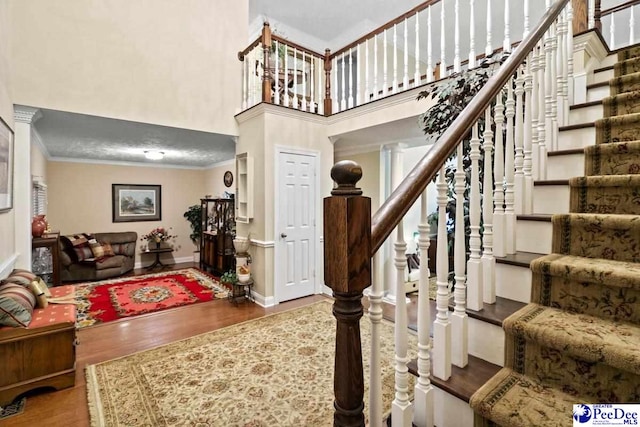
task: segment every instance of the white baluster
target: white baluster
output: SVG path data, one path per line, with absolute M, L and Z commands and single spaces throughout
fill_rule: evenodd
M 547 139 L 550 142 L 549 151 L 557 150 L 558 130 L 558 112 L 559 108 L 558 103 L 558 82 L 559 84 L 557 57 L 558 41 L 557 21 L 552 24 L 549 30 L 551 47 L 550 52 L 550 61 L 548 65 L 551 69 L 550 78 L 551 96 L 550 100 L 551 116 L 551 126 L 550 131 L 552 137 Z
M 456 73 L 460 72 L 461 68 L 460 51 L 460 38 L 459 7 L 459 0 L 455 0 L 454 7 L 454 17 L 455 21 L 454 30 L 454 72 Z
M 503 257 L 507 254 L 504 242 L 505 219 L 504 216 L 504 141 L 503 137 L 504 125 L 504 113 L 503 94 L 501 90 L 496 97 L 495 106 L 493 115 L 495 123 L 495 140 L 494 163 L 493 170 L 489 169 L 489 173 L 493 173 L 493 179 L 495 184 L 493 187 L 493 219 L 492 223 L 493 241 L 493 245 L 492 249 L 495 256 Z M 485 131 L 485 139 L 488 134 Z
M 475 311 L 479 311 L 483 309 L 483 293 L 482 270 L 481 255 L 480 218 L 481 204 L 480 197 L 479 162 L 481 155 L 480 149 L 479 124 L 477 123 L 472 126 L 472 135 L 470 141 L 471 177 L 469 196 L 470 240 L 470 255 L 467 264 L 467 304 L 468 308 Z
M 469 21 L 470 29 L 470 39 L 469 56 L 468 61 L 469 63 L 468 68 L 470 69 L 475 68 L 476 64 L 475 41 L 475 0 L 469 0 L 470 10 L 470 23 Z
M 629 21 L 629 31 L 630 29 L 629 36 L 629 45 L 631 45 L 635 44 L 635 39 L 634 35 L 635 29 L 635 23 L 634 10 L 635 6 L 632 5 L 629 9 L 630 16 Z
M 373 256 L 372 275 L 372 286 L 368 294 L 369 302 L 368 316 L 371 323 L 370 364 L 369 395 L 369 421 L 372 427 L 382 427 L 383 410 L 382 405 L 382 384 L 381 375 L 380 334 L 381 336 L 380 326 L 383 316 L 382 301 L 384 293 L 384 288 L 383 281 L 379 274 L 382 263 L 382 251 L 380 250 Z
M 369 75 L 369 38 L 365 42 L 365 82 L 364 97 L 363 102 L 366 103 L 370 102 L 371 98 L 371 93 Z
M 387 30 L 384 30 L 383 35 L 383 81 L 382 96 L 386 96 L 388 92 L 388 53 L 387 34 Z
M 420 269 L 418 299 L 418 313 L 417 317 L 418 337 L 418 351 L 417 360 L 418 376 L 414 390 L 414 424 L 427 427 L 433 427 L 434 402 L 434 391 L 430 381 L 431 361 L 430 353 L 431 347 L 431 339 L 430 335 L 431 321 L 429 295 L 429 277 L 430 277 L 428 252 L 430 245 L 430 239 L 429 235 L 430 227 L 427 221 L 427 190 L 421 196 L 421 220 L 418 226 L 419 234 L 418 244 L 420 252 Z
M 409 396 L 409 375 L 407 366 L 409 359 L 407 355 L 408 347 L 408 324 L 405 291 L 405 271 L 407 263 L 406 254 L 407 243 L 404 241 L 403 222 L 401 219 L 397 227 L 397 235 L 394 244 L 395 253 L 394 264 L 396 268 L 395 333 L 395 398 L 392 404 L 392 417 L 393 423 L 399 426 L 405 426 L 410 425 L 412 418 L 412 406 Z
M 280 50 L 279 42 L 275 39 L 275 50 L 273 55 L 275 59 L 273 81 L 274 79 L 274 104 L 279 105 L 281 101 L 280 98 L 280 82 L 279 73 L 281 65 L 280 62 L 279 48 Z
M 241 96 L 242 104 L 241 103 L 242 110 L 246 110 L 247 108 L 247 87 L 248 75 L 247 66 L 248 60 L 247 55 L 245 55 L 242 62 L 242 92 Z
M 298 80 L 297 82 L 298 74 L 298 59 L 297 61 L 298 55 L 297 48 L 293 48 L 293 85 L 292 108 L 299 108 L 298 89 Z
M 522 210 L 522 214 L 531 214 L 533 210 L 532 207 L 533 187 L 532 166 L 532 143 L 534 139 L 534 133 L 537 140 L 537 123 L 533 123 L 534 113 L 537 107 L 537 100 L 534 94 L 534 80 L 537 74 L 535 57 L 534 52 L 531 52 L 525 65 L 524 88 L 525 92 L 524 121 L 523 154 L 523 171 L 524 179 L 523 183 Z
M 419 12 L 416 12 L 415 19 L 415 51 L 414 55 L 415 59 L 414 84 L 413 87 L 421 86 L 422 82 L 420 70 L 420 49 Z
M 404 62 L 403 85 L 403 90 L 409 90 L 409 56 L 408 35 L 407 18 L 405 18 L 404 23 Z
M 249 106 L 253 106 L 257 103 L 256 99 L 257 95 L 257 82 L 260 76 L 258 74 L 260 57 L 257 53 L 258 49 L 253 49 L 250 54 L 251 55 L 250 66 L 250 81 L 249 79 L 250 87 Z
M 485 55 L 489 56 L 493 53 L 492 42 L 492 28 L 491 15 L 492 13 L 491 0 L 487 0 L 487 4 L 486 27 L 486 38 Z
M 510 29 L 510 0 L 504 0 L 504 27 L 505 27 L 504 31 L 503 52 L 511 52 Z
M 398 78 L 397 80 L 398 72 L 398 54 L 397 31 L 397 26 L 398 25 L 394 24 L 393 29 L 393 70 L 392 89 L 392 93 L 396 93 L 398 88 Z
M 609 45 L 611 49 L 615 48 L 615 17 L 616 13 L 612 13 L 611 15 L 610 13 L 610 38 Z
M 455 228 L 454 271 L 455 284 L 454 299 L 454 311 L 451 316 L 452 339 L 452 363 L 457 366 L 463 368 L 468 365 L 468 317 L 466 313 L 466 279 L 465 275 L 466 253 L 465 222 L 464 218 L 465 182 L 466 174 L 463 164 L 463 143 L 459 143 L 457 150 L 457 165 L 455 175 L 456 213 Z
M 514 205 L 515 201 L 514 190 L 514 178 L 515 172 L 514 167 L 515 159 L 514 126 L 514 117 L 516 112 L 515 105 L 513 85 L 516 83 L 513 77 L 507 84 L 507 99 L 505 104 L 506 128 L 505 163 L 505 202 L 504 225 L 504 239 L 505 249 L 507 254 L 514 254 L 516 251 L 515 245 L 516 219 Z M 518 114 L 522 120 L 521 110 Z
M 449 298 L 448 277 L 448 241 L 446 225 L 447 219 L 446 208 L 448 200 L 447 193 L 448 186 L 445 180 L 445 169 L 443 166 L 439 173 L 437 184 L 438 222 L 437 249 L 436 263 L 437 291 L 436 301 L 437 313 L 433 328 L 433 335 L 434 341 L 432 354 L 433 358 L 433 375 L 439 379 L 446 380 L 451 376 L 451 326 L 448 314 L 448 302 Z
M 317 113 L 316 108 L 317 104 L 315 96 L 316 78 L 315 69 L 315 63 L 317 58 L 314 56 L 310 56 L 309 70 L 310 80 L 309 85 L 310 89 L 309 104 L 310 111 Z
M 341 90 L 340 107 L 340 111 L 344 111 L 347 107 L 346 90 L 346 67 L 345 52 L 342 52 L 341 59 Z
M 427 25 L 428 33 L 427 56 L 427 72 L 426 79 L 427 83 L 434 81 L 434 74 L 432 54 L 433 50 L 432 41 L 432 19 L 431 14 L 432 6 L 428 6 L 428 20 Z
M 541 45 L 538 56 L 538 68 L 539 66 L 538 77 L 539 90 L 538 97 L 539 102 L 538 119 L 538 151 L 533 159 L 538 159 L 533 165 L 537 168 L 534 175 L 536 180 L 540 180 L 545 179 L 546 175 L 544 169 L 542 157 L 547 155 L 546 143 L 547 139 L 545 126 L 547 113 L 546 106 L 546 98 L 547 88 L 546 79 L 548 76 L 547 67 L 545 59 L 545 53 L 544 46 Z
M 439 78 L 443 78 L 447 76 L 446 55 L 446 46 L 445 42 L 446 38 L 445 23 L 445 2 L 441 2 L 441 21 L 440 26 L 441 30 L 440 43 L 441 58 L 440 59 L 440 73 Z
M 526 113 L 523 99 L 526 71 L 524 64 L 517 72 L 515 91 L 516 100 L 515 113 L 515 144 L 514 165 L 515 169 L 514 178 L 514 208 L 516 214 L 523 214 L 524 204 L 523 194 L 524 188 L 524 140 L 526 132 L 525 128 L 526 124 Z M 530 132 L 526 137 L 530 137 Z
M 590 29 L 595 28 L 595 0 L 588 0 L 588 28 Z M 613 47 L 612 43 L 610 46 Z
M 485 129 L 483 135 L 484 165 L 483 202 L 483 246 L 482 263 L 483 285 L 483 302 L 492 304 L 495 303 L 495 259 L 493 255 L 493 190 L 492 167 L 493 133 L 491 130 L 491 105 L 485 110 Z
M 374 54 L 373 75 L 374 73 L 373 80 L 373 100 L 378 99 L 378 43 L 378 35 L 374 35 Z
M 362 67 L 361 65 L 362 61 L 361 48 L 362 44 L 358 44 L 356 50 L 357 67 L 356 74 L 357 85 L 356 92 L 356 105 L 362 105 L 361 87 L 362 75 Z
M 540 179 L 546 179 L 546 159 L 548 150 L 553 150 L 553 87 L 555 83 L 554 75 L 555 71 L 553 56 L 552 30 L 547 30 L 545 39 L 544 50 L 544 83 L 545 87 L 544 96 L 544 109 L 545 113 L 544 128 L 545 136 L 544 143 L 539 140 L 540 158 L 539 156 Z
M 348 108 L 353 108 L 354 104 L 353 89 L 353 59 L 352 50 L 350 47 L 349 52 L 349 68 L 348 72 L 349 82 Z
M 524 0 L 524 6 L 523 4 L 524 12 L 524 22 L 523 41 L 529 34 L 529 30 L 530 32 L 529 25 L 529 0 Z
M 559 17 L 558 24 L 557 53 L 557 99 L 557 120 L 559 126 L 565 126 L 569 124 L 569 111 L 568 98 L 566 92 L 567 76 L 567 63 L 566 59 L 567 55 L 566 48 L 566 40 L 565 40 L 567 31 L 566 14 L 566 8 Z
M 285 53 L 283 62 L 284 74 L 284 85 L 283 89 L 284 95 L 283 105 L 288 107 L 290 104 L 289 89 L 288 85 L 289 75 L 290 70 L 288 68 L 288 46 L 284 45 L 285 49 Z M 337 91 L 337 83 L 335 87 Z
M 306 72 L 307 74 L 306 66 L 306 62 L 305 53 L 303 50 L 302 55 L 302 81 L 301 104 L 301 108 L 303 111 L 307 111 L 307 85 Z
M 332 73 L 334 77 L 334 83 L 332 88 L 333 94 L 333 110 L 337 112 L 341 111 L 340 106 L 339 98 L 338 81 L 338 59 L 335 55 L 334 62 L 332 68 Z
M 316 92 L 317 96 L 317 104 L 318 114 L 324 115 L 324 87 L 323 83 L 324 73 L 323 74 L 324 68 L 324 60 L 321 58 L 317 58 L 317 63 L 316 67 L 317 73 L 317 88 Z
M 568 104 L 571 105 L 574 103 L 574 79 L 573 74 L 574 70 L 573 63 L 573 15 L 572 2 L 567 3 L 567 34 L 566 41 L 567 45 L 566 49 L 567 55 L 567 89 Z

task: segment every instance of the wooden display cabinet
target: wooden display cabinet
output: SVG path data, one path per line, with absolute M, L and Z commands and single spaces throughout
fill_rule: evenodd
M 235 261 L 233 242 L 235 235 L 234 199 L 201 199 L 202 213 L 202 228 L 200 268 L 206 271 L 208 270 L 220 275 L 230 270 L 234 269 Z
M 41 236 L 32 238 L 32 271 L 46 282 L 48 286 L 58 286 L 61 284 L 60 267 L 60 237 L 59 233 L 48 233 Z

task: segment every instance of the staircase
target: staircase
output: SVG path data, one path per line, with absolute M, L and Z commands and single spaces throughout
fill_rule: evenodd
M 584 149 L 586 176 L 570 179 L 569 213 L 553 215 L 552 253 L 531 262 L 532 280 L 531 302 L 503 322 L 506 340 L 505 367 L 472 396 L 470 403 L 476 414 L 476 425 L 529 426 L 567 425 L 574 404 L 640 402 L 640 231 L 640 47 L 633 47 L 618 53 L 614 69 L 615 77 L 609 81 L 611 96 L 602 100 L 604 118 L 595 121 L 595 144 Z

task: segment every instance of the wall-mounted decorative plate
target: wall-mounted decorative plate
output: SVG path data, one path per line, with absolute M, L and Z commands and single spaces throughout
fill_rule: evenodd
M 223 179 L 224 181 L 224 185 L 227 187 L 231 187 L 233 183 L 233 175 L 231 171 L 226 171 Z

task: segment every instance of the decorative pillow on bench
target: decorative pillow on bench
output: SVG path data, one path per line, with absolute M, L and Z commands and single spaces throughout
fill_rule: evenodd
M 31 321 L 33 311 L 36 305 L 36 296 L 29 288 L 30 283 L 39 279 L 37 276 L 27 270 L 15 269 L 8 277 L 0 282 L 0 325 L 19 327 L 27 327 Z

